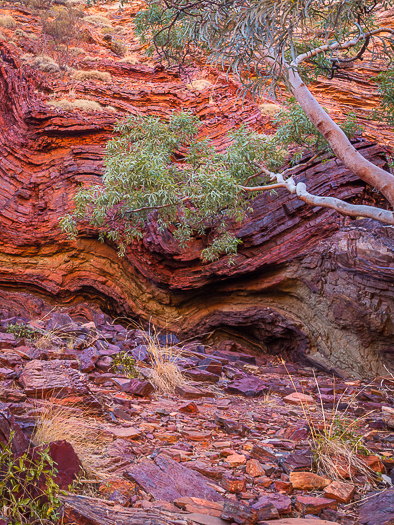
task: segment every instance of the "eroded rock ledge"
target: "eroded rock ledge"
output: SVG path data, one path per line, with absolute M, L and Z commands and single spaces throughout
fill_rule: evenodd
M 236 100 L 236 86 L 216 73 L 215 103 L 211 105 L 209 93 L 186 90 L 186 81 L 159 68 L 104 61 L 99 66 L 113 75 L 113 85 L 97 88 L 92 83 L 78 88 L 92 99 L 116 108 L 119 113 L 103 112 L 99 114 L 70 113 L 48 106 L 48 93 L 61 89 L 58 84 L 26 66 L 20 66 L 15 48 L 1 41 L 0 82 L 1 107 L 0 114 L 0 168 L 2 180 L 0 191 L 0 280 L 4 315 L 17 311 L 44 312 L 54 305 L 76 308 L 86 301 L 114 314 L 149 321 L 188 337 L 197 334 L 223 344 L 229 340 L 256 350 L 305 359 L 359 375 L 373 375 L 381 372 L 392 362 L 394 245 L 393 229 L 368 221 L 346 221 L 333 211 L 310 208 L 283 192 L 256 198 L 253 216 L 236 230 L 243 243 L 232 267 L 225 258 L 210 264 L 202 264 L 197 255 L 207 239 L 196 239 L 185 254 L 179 251 L 170 234 L 159 234 L 153 220 L 143 242 L 130 247 L 125 258 L 118 258 L 113 247 L 98 242 L 96 233 L 87 227 L 76 242 L 69 243 L 58 229 L 58 218 L 70 208 L 74 191 L 79 184 L 99 180 L 104 143 L 109 139 L 115 117 L 136 111 L 165 115 L 177 107 L 190 108 L 204 120 L 204 133 L 212 136 L 221 148 L 225 131 L 245 121 L 257 129 L 271 129 L 269 117 L 263 117 L 254 103 L 248 101 L 243 107 Z M 307 183 L 309 192 L 371 202 L 371 192 L 339 163 L 317 164 L 295 176 Z M 361 141 L 358 146 L 363 155 L 382 166 L 386 165 L 385 148 Z

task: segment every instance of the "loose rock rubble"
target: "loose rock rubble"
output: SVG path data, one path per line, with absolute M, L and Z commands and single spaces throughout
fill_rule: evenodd
M 72 494 L 64 496 L 64 523 L 136 524 L 143 523 L 222 525 L 230 524 L 247 525 L 270 523 L 280 525 L 306 525 L 336 523 L 344 525 L 384 525 L 394 521 L 394 463 L 392 425 L 394 380 L 389 376 L 370 383 L 330 376 L 300 364 L 280 363 L 272 357 L 222 351 L 195 340 L 184 345 L 172 334 L 155 337 L 155 345 L 172 349 L 170 356 L 187 379 L 170 394 L 157 391 L 153 384 L 149 333 L 141 329 L 128 329 L 104 315 L 92 314 L 93 321 L 83 323 L 63 313 L 54 313 L 49 320 L 27 323 L 22 319 L 13 318 L 1 321 L 0 350 L 0 441 L 7 442 L 13 432 L 15 453 L 26 449 L 40 414 L 55 406 L 86 417 L 81 425 L 93 426 L 95 439 L 105 440 L 105 479 L 91 481 L 96 488 L 95 496 Z M 363 439 L 364 455 L 358 455 L 372 476 L 343 468 L 342 480 L 317 471 L 311 436 L 324 430 L 324 419 L 332 421 L 332 410 L 345 431 Z M 57 441 L 50 444 L 51 455 L 59 466 L 59 479 L 63 487 L 68 487 L 82 471 L 80 462 L 71 445 L 65 441 Z M 120 368 L 114 369 L 114 359 L 122 352 L 135 358 L 134 378 Z M 27 326 L 36 335 L 22 337 L 15 328 L 17 324 Z

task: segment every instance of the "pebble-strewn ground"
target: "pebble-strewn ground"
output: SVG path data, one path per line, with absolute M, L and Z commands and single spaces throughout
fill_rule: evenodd
M 90 442 L 84 446 L 97 452 L 95 460 L 90 456 L 84 466 L 96 470 L 84 477 L 94 480 L 76 488 L 76 494 L 65 497 L 66 523 L 150 523 L 149 518 L 164 523 L 199 523 L 205 525 L 266 523 L 312 524 L 311 518 L 349 525 L 387 523 L 393 518 L 391 480 L 394 474 L 393 439 L 391 429 L 394 425 L 393 391 L 394 381 L 390 376 L 365 383 L 347 378 L 332 377 L 297 363 L 281 363 L 269 356 L 256 356 L 228 344 L 213 348 L 194 340 L 183 344 L 172 334 L 154 336 L 156 352 L 168 356 L 168 351 L 187 381 L 177 385 L 174 393 L 164 394 L 154 388 L 152 342 L 148 332 L 138 329 L 128 329 L 100 314 L 94 314 L 94 321 L 82 324 L 64 313 L 55 313 L 43 320 L 28 323 L 15 317 L 1 322 L 1 419 L 15 429 L 19 425 L 28 441 L 43 420 L 52 418 L 57 429 L 56 442 L 64 438 L 73 444 L 72 422 L 77 418 L 79 433 L 91 429 Z M 338 420 L 332 428 L 347 435 L 341 442 L 359 437 L 363 446 L 359 458 L 367 469 L 361 473 L 334 456 L 332 460 L 342 478 L 316 471 L 312 436 L 324 435 L 324 420 L 330 425 L 333 406 Z M 114 370 L 114 359 L 122 351 L 133 357 L 138 378 L 129 378 L 120 369 Z M 79 470 L 79 460 L 66 446 L 59 456 L 69 467 L 67 481 Z M 86 461 L 85 451 L 74 443 L 76 452 Z M 387 513 L 379 519 L 379 511 Z M 7 432 L 2 428 L 4 441 Z

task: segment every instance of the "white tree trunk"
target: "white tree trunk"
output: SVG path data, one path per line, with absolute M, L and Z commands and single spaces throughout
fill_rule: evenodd
M 345 166 L 361 179 L 381 192 L 394 208 L 394 176 L 381 168 L 373 164 L 363 157 L 353 146 L 345 134 L 320 105 L 304 83 L 295 69 L 288 65 L 287 68 L 289 85 L 294 96 L 311 121 L 326 139 L 337 157 L 342 161 Z

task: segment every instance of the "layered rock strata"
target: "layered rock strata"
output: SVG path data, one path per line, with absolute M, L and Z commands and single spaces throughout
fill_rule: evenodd
M 33 69 L 22 60 L 21 51 L 37 52 L 38 44 L 34 41 L 18 45 L 1 41 L 0 46 L 0 92 L 2 103 L 0 114 L 0 169 L 2 180 L 0 191 L 0 283 L 5 304 L 2 311 L 21 310 L 48 311 L 49 305 L 68 306 L 88 301 L 113 314 L 152 322 L 188 337 L 197 334 L 224 346 L 228 340 L 239 345 L 288 357 L 301 357 L 329 368 L 366 375 L 384 372 L 383 364 L 390 366 L 392 350 L 393 272 L 393 229 L 368 221 L 349 221 L 330 210 L 312 209 L 280 190 L 277 195 L 262 195 L 255 200 L 254 211 L 250 218 L 235 231 L 243 241 L 233 266 L 225 259 L 204 265 L 197 256 L 209 239 L 196 238 L 186 252 L 181 252 L 169 233 L 159 234 L 154 217 L 142 243 L 131 245 L 125 258 L 119 258 L 114 247 L 97 241 L 97 232 L 86 226 L 76 242 L 68 242 L 58 227 L 58 218 L 72 208 L 72 198 L 79 185 L 99 181 L 105 144 L 110 137 L 114 119 L 135 112 L 165 116 L 175 109 L 188 107 L 204 121 L 203 134 L 213 138 L 218 148 L 225 147 L 224 133 L 244 122 L 261 131 L 272 132 L 271 117 L 262 114 L 257 105 L 249 100 L 243 104 L 237 97 L 237 85 L 211 69 L 192 68 L 187 79 L 156 65 L 137 62 L 133 64 L 118 59 L 106 49 L 99 62 L 85 58 L 82 68 L 110 72 L 112 83 L 76 82 L 60 75 L 51 76 Z M 296 174 L 297 180 L 306 181 L 309 192 L 370 203 L 380 198 L 336 161 L 314 165 Z M 99 102 L 101 112 L 66 111 L 50 105 L 51 101 L 71 96 Z M 387 150 L 372 143 L 360 141 L 357 146 L 367 158 L 382 166 L 387 166 Z M 97 53 L 106 43 L 93 31 L 89 31 L 90 39 L 84 46 L 90 54 Z M 334 110 L 340 117 L 357 99 L 357 90 L 345 101 L 338 100 Z M 375 127 L 365 118 L 368 137 L 381 139 L 383 126 Z M 11 12 L 21 26 L 33 21 L 27 12 L 15 10 Z M 110 15 L 121 25 L 127 19 L 127 11 L 121 16 Z M 205 89 L 192 83 L 200 76 L 206 80 Z M 384 138 L 390 137 L 391 132 L 384 128 Z M 31 27 L 40 31 L 35 18 Z M 340 78 L 332 89 L 340 89 Z M 32 295 L 28 301 L 23 293 Z

